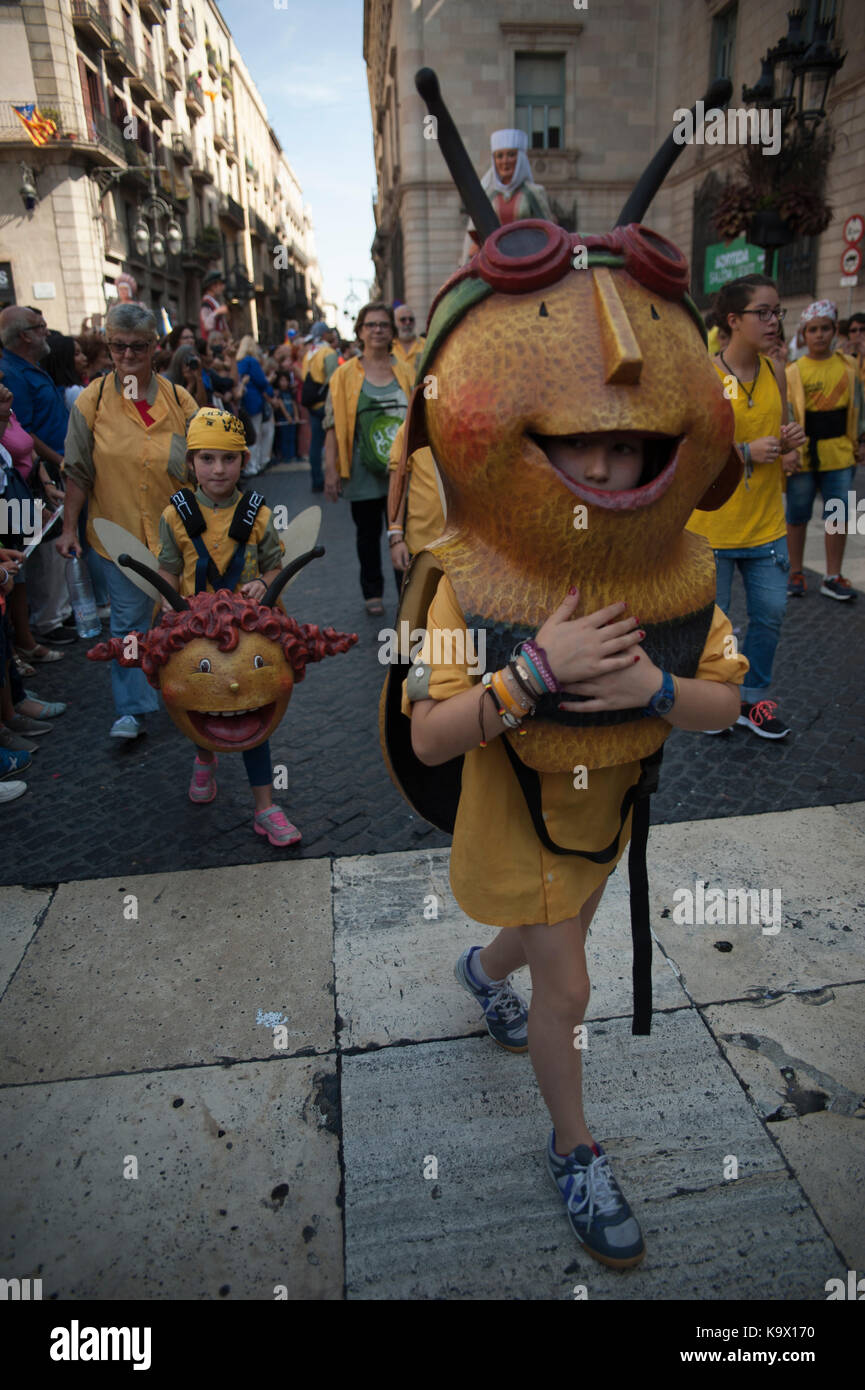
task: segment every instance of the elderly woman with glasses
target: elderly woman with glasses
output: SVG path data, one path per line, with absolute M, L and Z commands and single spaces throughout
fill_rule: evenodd
M 341 495 L 349 500 L 356 529 L 361 589 L 369 615 L 382 616 L 384 583 L 381 560 L 380 539 L 386 511 L 389 482 L 389 452 L 406 412 L 413 385 L 413 371 L 390 353 L 396 335 L 393 310 L 384 302 L 372 302 L 361 308 L 354 329 L 364 348 L 360 357 L 352 357 L 332 373 L 324 412 L 325 448 L 325 495 L 335 503 Z M 399 594 L 403 572 L 393 567 Z
M 65 446 L 66 501 L 63 531 L 56 548 L 68 558 L 77 549 L 77 518 L 86 499 L 89 509 L 88 540 L 100 558 L 110 597 L 112 637 L 149 628 L 154 604 L 108 557 L 92 525 L 100 517 L 121 525 L 157 554 L 159 547 L 159 519 L 172 494 L 186 482 L 186 427 L 199 406 L 185 389 L 154 373 L 152 363 L 157 344 L 157 324 L 149 310 L 135 304 L 118 304 L 107 311 L 105 331 L 114 366 L 113 373 L 90 382 L 72 406 Z M 139 668 L 124 668 L 112 662 L 112 685 L 117 717 L 110 731 L 112 737 L 133 739 L 143 732 L 143 715 L 158 708 L 158 697 Z

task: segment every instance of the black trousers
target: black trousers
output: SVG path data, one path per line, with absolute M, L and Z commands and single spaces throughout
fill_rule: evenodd
M 356 528 L 357 552 L 360 563 L 360 582 L 364 600 L 383 597 L 384 583 L 381 559 L 381 536 L 386 516 L 387 497 L 385 496 L 351 503 L 351 512 Z M 401 591 L 403 571 L 393 569 L 398 595 Z

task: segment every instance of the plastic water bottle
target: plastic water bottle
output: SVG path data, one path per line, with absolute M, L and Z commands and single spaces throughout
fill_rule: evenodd
M 91 638 L 101 634 L 101 624 L 87 568 L 80 554 L 76 552 L 67 560 L 66 569 L 68 593 L 73 609 L 77 633 L 82 638 Z

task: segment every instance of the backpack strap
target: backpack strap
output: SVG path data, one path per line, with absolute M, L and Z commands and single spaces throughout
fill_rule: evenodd
M 206 521 L 191 489 L 181 489 L 170 497 L 197 552 L 195 576 L 196 594 L 204 592 L 209 582 L 213 589 L 226 588 L 233 592 L 243 571 L 247 544 L 259 512 L 265 500 L 263 495 L 251 490 L 243 494 L 236 507 L 228 533 L 230 538 L 237 542 L 233 556 L 224 573 L 220 573 L 203 540 L 203 534 L 206 530 Z
M 651 976 L 652 947 L 649 911 L 646 854 L 649 823 L 649 797 L 657 789 L 659 770 L 663 755 L 663 744 L 642 761 L 640 780 L 626 791 L 620 809 L 620 825 L 611 843 L 603 850 L 594 852 L 568 849 L 557 845 L 549 836 L 542 815 L 539 773 L 522 763 L 507 737 L 503 736 L 504 747 L 519 784 L 537 836 L 547 850 L 559 855 L 575 855 L 600 864 L 609 863 L 617 852 L 622 831 L 632 806 L 633 813 L 628 865 L 631 928 L 633 952 L 632 973 L 634 1002 L 632 1033 L 646 1035 L 650 1033 L 652 1007 Z

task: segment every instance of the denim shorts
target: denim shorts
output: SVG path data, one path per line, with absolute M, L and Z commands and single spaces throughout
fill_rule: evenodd
M 815 470 L 803 470 L 788 476 L 786 495 L 786 517 L 788 524 L 807 524 L 811 517 L 818 485 L 824 502 L 823 516 L 825 521 L 828 515 L 836 516 L 846 527 L 848 494 L 853 488 L 855 464 L 844 468 L 819 472 Z M 830 514 L 828 505 L 831 500 L 836 503 Z

